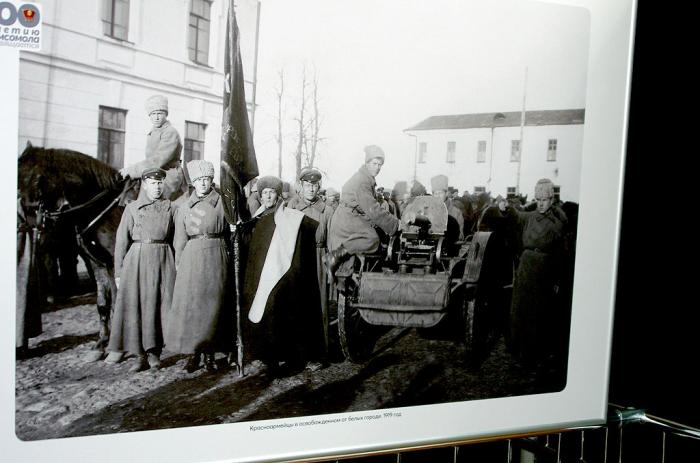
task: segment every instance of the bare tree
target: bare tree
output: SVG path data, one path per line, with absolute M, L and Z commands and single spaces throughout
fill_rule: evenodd
M 299 105 L 297 109 L 297 117 L 293 118 L 296 124 L 296 149 L 294 153 L 296 166 L 296 173 L 298 177 L 301 170 L 302 166 L 313 166 L 316 161 L 319 154 L 319 146 L 323 139 L 320 135 L 322 124 L 322 118 L 320 112 L 319 81 L 315 70 L 313 78 L 310 82 L 306 67 L 303 67 L 301 77 Z
M 304 156 L 307 134 L 307 129 L 308 121 L 306 120 L 307 90 L 308 83 L 307 80 L 306 67 L 304 66 L 302 70 L 301 92 L 298 113 L 298 117 L 294 118 L 297 124 L 297 148 L 295 154 L 296 178 L 299 175 L 302 167 L 302 158 Z
M 312 99 L 313 111 L 309 125 L 310 125 L 310 132 L 307 137 L 307 161 L 308 165 L 313 166 L 317 156 L 319 143 L 323 140 L 320 136 L 321 124 L 321 116 L 319 110 L 319 85 L 318 76 L 315 70 L 312 84 L 311 97 Z
M 278 72 L 278 85 L 275 89 L 275 94 L 277 98 L 277 132 L 275 139 L 278 145 L 278 177 L 282 179 L 282 164 L 283 142 L 282 120 L 283 108 L 284 84 L 284 70 L 280 69 Z

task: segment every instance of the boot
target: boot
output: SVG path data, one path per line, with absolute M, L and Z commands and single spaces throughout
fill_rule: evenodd
M 337 270 L 342 262 L 347 259 L 350 255 L 346 249 L 342 245 L 334 250 L 327 253 L 324 257 L 324 262 L 328 276 L 330 282 L 334 280 L 334 275 Z
M 109 364 L 116 364 L 122 361 L 124 356 L 124 352 L 112 351 L 110 351 L 104 361 Z
M 188 373 L 192 373 L 199 369 L 200 367 L 200 362 L 201 354 L 197 352 L 193 353 L 195 354 L 190 355 L 186 364 L 184 368 Z
M 230 367 L 236 367 L 238 366 L 237 361 L 237 353 L 233 352 L 228 352 L 226 360 L 226 364 Z
M 204 357 L 204 361 L 205 367 L 208 372 L 213 372 L 217 371 L 217 365 L 216 367 L 215 357 L 213 353 L 207 353 Z
M 147 355 L 147 360 L 150 367 L 154 369 L 159 369 L 161 365 L 160 358 L 159 360 L 159 355 L 153 352 L 148 352 Z
M 129 372 L 134 373 L 142 371 L 149 369 L 149 364 L 147 360 L 145 355 L 139 355 L 137 359 L 136 358 L 136 362 L 129 370 Z

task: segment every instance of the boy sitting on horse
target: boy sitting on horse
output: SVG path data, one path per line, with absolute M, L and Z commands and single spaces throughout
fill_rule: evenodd
M 168 101 L 166 97 L 161 95 L 153 95 L 146 101 L 145 108 L 152 124 L 152 129 L 147 135 L 147 139 L 144 160 L 121 169 L 120 173 L 124 178 L 129 177 L 133 179 L 139 178 L 144 169 L 157 167 L 165 170 L 166 174 L 163 184 L 163 198 L 173 201 L 189 191 L 181 163 L 182 144 L 179 134 L 167 119 L 168 113 Z M 140 192 L 139 197 L 144 195 Z

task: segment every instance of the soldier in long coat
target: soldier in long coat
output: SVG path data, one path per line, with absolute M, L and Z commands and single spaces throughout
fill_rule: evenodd
M 159 358 L 163 344 L 162 319 L 171 304 L 176 269 L 172 244 L 174 225 L 172 202 L 162 198 L 166 172 L 159 168 L 150 168 L 143 171 L 142 178 L 145 194 L 126 206 L 117 231 L 115 249 L 115 278 L 118 290 L 108 349 L 107 364 L 120 361 L 125 351 L 137 355 L 137 361 L 130 371 L 134 372 L 161 366 Z
M 324 329 L 324 343 L 327 352 L 328 346 L 328 283 L 327 274 L 324 269 L 324 260 L 327 250 L 327 238 L 330 221 L 334 211 L 319 195 L 322 174 L 318 169 L 311 167 L 304 167 L 298 176 L 299 186 L 299 195 L 291 199 L 288 204 L 289 208 L 298 210 L 319 224 L 315 232 L 316 241 L 316 252 L 317 274 L 321 300 L 322 317 Z
M 260 197 L 257 184 L 257 178 L 253 178 L 249 183 L 250 191 L 246 201 L 248 209 L 252 216 L 261 206 Z
M 158 167 L 166 171 L 166 176 L 163 183 L 163 198 L 174 201 L 189 191 L 181 163 L 182 144 L 180 136 L 177 131 L 167 119 L 168 113 L 168 101 L 166 97 L 161 95 L 154 95 L 147 100 L 145 105 L 146 111 L 152 124 L 152 128 L 147 135 L 145 154 L 145 159 L 120 170 L 121 176 L 137 179 L 145 169 Z M 140 192 L 139 199 L 143 196 L 144 192 Z
M 459 208 L 454 204 L 454 200 L 448 196 L 448 178 L 444 175 L 437 175 L 431 179 L 431 188 L 433 196 L 440 198 L 445 204 L 448 212 L 448 226 L 447 231 L 451 242 L 463 239 L 464 235 L 463 231 L 464 227 L 464 218 Z
M 259 178 L 258 185 L 263 203 L 251 221 L 241 225 L 241 253 L 242 271 L 245 276 L 242 294 L 244 344 L 247 357 L 264 361 L 272 375 L 279 375 L 305 367 L 315 369 L 321 366 L 320 362 L 323 352 L 323 330 L 321 318 L 319 289 L 316 274 L 316 233 L 317 223 L 299 211 L 285 207 L 281 199 L 282 181 L 276 177 L 268 176 Z
M 506 201 L 499 202 L 499 209 L 505 213 L 508 220 L 521 232 L 522 248 L 518 265 L 515 274 L 511 309 L 510 332 L 510 345 L 512 352 L 527 365 L 542 367 L 544 362 L 551 362 L 554 358 L 560 362 L 565 347 L 558 342 L 565 337 L 561 331 L 569 329 L 558 322 L 566 319 L 565 311 L 571 309 L 562 306 L 558 295 L 563 273 L 564 253 L 566 249 L 564 233 L 567 221 L 563 212 L 552 204 L 554 194 L 552 181 L 542 178 L 535 187 L 535 196 L 537 203 L 537 211 L 519 211 L 512 207 L 508 207 Z
M 202 160 L 194 160 L 186 164 L 195 189 L 186 201 L 178 209 L 175 222 L 174 245 L 177 274 L 172 304 L 166 321 L 165 342 L 168 350 L 190 355 L 185 368 L 189 373 L 198 369 L 203 354 L 207 370 L 212 371 L 216 369 L 214 358 L 214 352 L 232 352 L 235 335 L 235 315 L 232 305 L 226 303 L 229 260 L 226 240 L 229 228 L 225 219 L 222 198 L 213 187 L 214 169 L 212 163 Z
M 331 208 L 333 212 L 336 210 L 339 204 L 340 194 L 338 191 L 331 187 L 326 189 L 325 200 L 326 206 Z
M 405 207 L 406 203 L 410 196 L 408 189 L 408 183 L 405 181 L 399 181 L 395 183 L 395 184 L 391 192 L 391 198 L 396 206 L 396 215 L 399 219 Z
M 340 202 L 331 222 L 329 237 L 329 256 L 326 262 L 330 273 L 334 273 L 338 266 L 350 255 L 369 253 L 375 252 L 380 246 L 380 238 L 378 230 L 389 236 L 396 234 L 400 223 L 399 219 L 382 208 L 376 198 L 375 192 L 376 186 L 375 178 L 379 173 L 385 161 L 385 155 L 382 149 L 374 144 L 365 148 L 365 163 L 342 187 Z

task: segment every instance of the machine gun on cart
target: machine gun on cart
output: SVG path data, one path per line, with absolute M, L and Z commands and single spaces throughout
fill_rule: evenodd
M 404 210 L 403 216 L 416 217 L 409 224 L 403 219 L 399 232 L 375 254 L 357 256 L 336 272 L 338 283 L 338 325 L 341 348 L 346 358 L 354 362 L 361 362 L 369 358 L 379 337 L 386 326 L 426 328 L 435 326 L 447 317 L 461 322 L 461 337 L 465 345 L 465 361 L 472 366 L 478 366 L 485 357 L 507 307 L 506 287 L 511 283 L 512 269 L 505 258 L 505 250 L 502 240 L 491 232 L 477 232 L 463 241 L 451 240 L 447 233 L 449 216 L 444 202 L 433 196 L 422 196 L 414 199 Z

